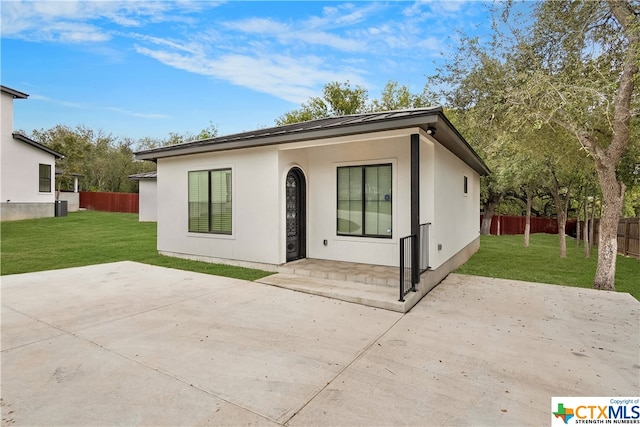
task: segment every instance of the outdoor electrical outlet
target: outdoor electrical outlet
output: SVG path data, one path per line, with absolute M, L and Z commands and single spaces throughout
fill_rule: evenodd
M 326 240 L 323 240 L 323 244 L 324 246 L 328 246 L 328 240 L 324 239 Z
M 438 250 L 442 250 L 442 245 L 440 242 L 437 247 L 438 247 Z

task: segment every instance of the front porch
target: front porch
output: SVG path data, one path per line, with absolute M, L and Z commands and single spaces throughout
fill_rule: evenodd
M 411 292 L 404 297 L 405 301 L 399 301 L 399 271 L 398 267 L 385 266 L 338 261 L 313 259 L 302 259 L 279 266 L 277 274 L 256 280 L 261 283 L 349 302 L 404 313 L 410 310 L 421 298 L 426 292 L 420 292 L 420 285 L 417 285 L 417 292 Z M 423 284 L 428 272 L 422 275 Z
M 398 267 L 376 265 L 338 261 L 314 259 L 307 258 L 290 262 L 278 267 L 278 273 L 291 274 L 326 279 L 359 283 L 370 285 L 376 285 L 390 287 L 397 289 L 399 285 L 399 274 Z
M 279 273 L 257 280 L 257 282 L 344 301 L 404 313 L 406 313 L 449 274 L 469 259 L 479 249 L 479 237 L 435 269 L 424 270 L 420 275 L 414 291 L 410 291 L 403 296 L 404 301 L 399 301 L 400 269 L 396 267 L 317 259 L 303 259 L 287 263 L 277 267 Z

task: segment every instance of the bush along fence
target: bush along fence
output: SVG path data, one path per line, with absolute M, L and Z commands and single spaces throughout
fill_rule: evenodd
M 617 240 L 618 252 L 619 253 L 626 256 L 631 256 L 640 259 L 640 218 L 621 218 L 618 224 Z M 599 219 L 595 219 L 593 222 L 593 244 L 597 245 L 599 238 Z
M 80 201 L 79 199 L 80 208 L 91 210 L 112 212 L 133 213 L 139 213 L 139 195 L 135 193 L 123 193 L 101 192 L 80 192 Z

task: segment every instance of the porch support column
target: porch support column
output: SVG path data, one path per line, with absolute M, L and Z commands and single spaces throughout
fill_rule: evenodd
M 412 281 L 415 286 L 419 281 L 419 251 L 420 245 L 419 241 L 420 207 L 420 187 L 419 183 L 420 179 L 420 134 L 411 134 L 411 152 L 410 156 L 411 182 L 411 234 L 415 236 L 413 240 L 412 257 Z

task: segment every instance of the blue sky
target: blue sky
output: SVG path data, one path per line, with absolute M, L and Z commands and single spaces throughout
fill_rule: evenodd
M 376 99 L 387 81 L 394 80 L 420 93 L 428 76 L 442 60 L 442 53 L 456 46 L 458 29 L 470 34 L 487 34 L 491 21 L 483 3 L 475 1 L 393 1 L 385 2 L 229 1 L 2 1 L 1 9 L 1 84 L 30 94 L 29 99 L 14 101 L 14 128 L 28 131 L 64 124 L 70 126 L 82 125 L 121 137 L 137 139 L 145 136 L 163 138 L 170 133 L 198 132 L 213 123 L 222 135 L 272 126 L 277 117 L 299 106 L 311 96 L 320 96 L 324 84 L 333 81 L 346 82 L 367 88 L 371 97 Z

